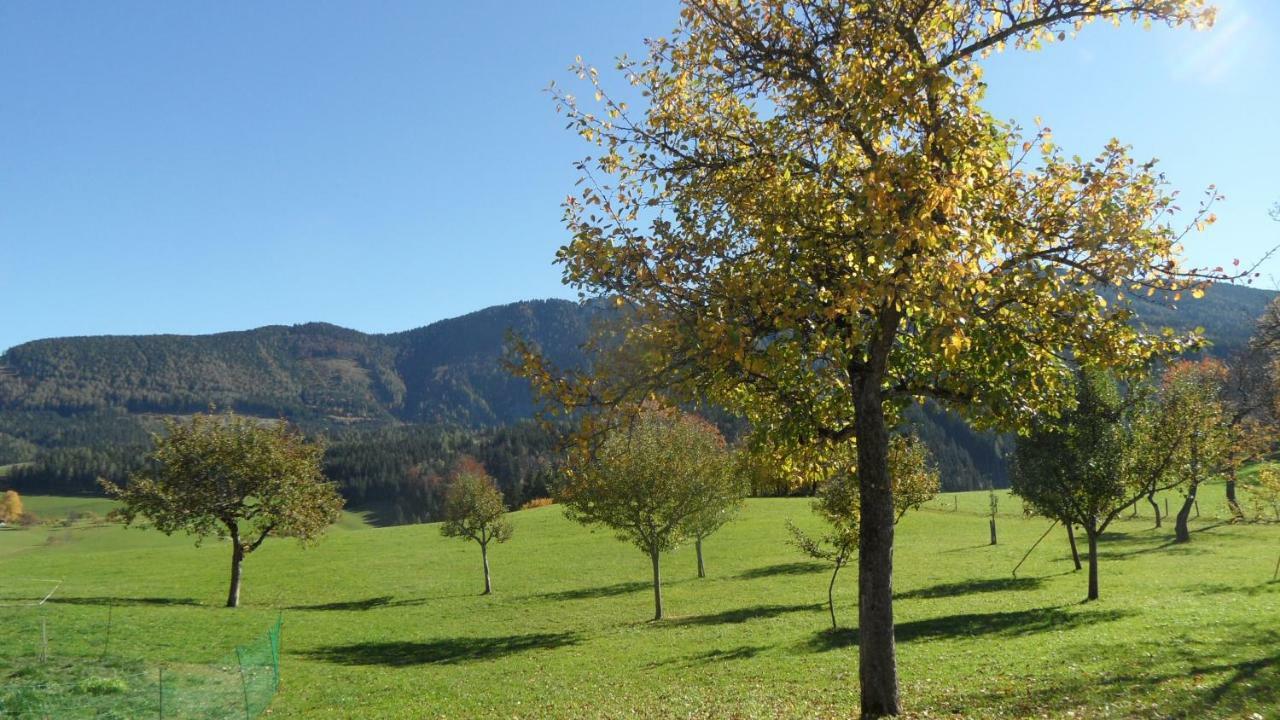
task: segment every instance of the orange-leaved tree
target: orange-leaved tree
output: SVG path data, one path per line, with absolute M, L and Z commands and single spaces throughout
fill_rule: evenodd
M 14 490 L 6 490 L 0 500 L 0 522 L 11 523 L 15 523 L 20 522 L 24 514 L 24 507 L 20 496 L 18 492 Z
M 479 461 L 469 456 L 463 456 L 455 463 L 445 495 L 444 508 L 444 521 L 441 526 L 441 535 L 475 541 L 481 548 L 484 577 L 484 596 L 492 593 L 488 547 L 491 542 L 504 543 L 512 537 L 514 529 L 508 517 L 504 499 L 494 480 Z

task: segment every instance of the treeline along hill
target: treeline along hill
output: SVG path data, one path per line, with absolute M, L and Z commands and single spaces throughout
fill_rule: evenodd
M 410 522 L 436 518 L 445 474 L 459 455 L 474 455 L 497 480 L 511 507 L 547 494 L 555 443 L 550 434 L 531 420 L 535 407 L 527 382 L 509 374 L 501 363 L 509 332 L 533 340 L 560 366 L 582 363 L 581 345 L 607 310 L 603 304 L 547 300 L 498 306 L 401 333 L 376 335 L 319 323 L 199 336 L 88 337 L 41 340 L 11 348 L 0 359 L 0 483 L 27 493 L 96 493 L 98 476 L 120 481 L 136 468 L 163 418 L 217 407 L 264 418 L 286 418 L 327 439 L 326 468 L 353 508 L 369 510 L 382 523 Z M 1203 328 L 1214 355 L 1226 357 L 1245 346 L 1259 316 L 1276 293 L 1246 287 L 1216 285 L 1202 299 L 1133 298 L 1135 322 L 1180 330 Z M 911 409 L 906 420 L 928 445 L 940 469 L 944 491 L 1007 486 L 1008 435 L 976 431 L 956 416 L 928 404 Z

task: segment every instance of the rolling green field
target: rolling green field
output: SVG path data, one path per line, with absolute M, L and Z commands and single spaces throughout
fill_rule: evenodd
M 857 707 L 856 592 L 856 570 L 843 573 L 836 593 L 843 630 L 831 633 L 825 607 L 827 568 L 806 560 L 786 544 L 785 519 L 817 529 L 806 500 L 750 500 L 742 516 L 706 544 L 709 578 L 698 580 L 692 550 L 680 550 L 665 558 L 667 621 L 653 624 L 647 557 L 606 534 L 569 523 L 556 506 L 515 513 L 515 539 L 491 551 L 496 594 L 484 598 L 476 546 L 441 537 L 435 524 L 371 529 L 350 513 L 317 547 L 303 550 L 291 541 L 271 541 L 248 559 L 242 609 L 221 609 L 229 550 L 214 540 L 196 549 L 189 539 L 109 525 L 79 525 L 0 532 L 0 594 L 10 598 L 38 591 L 31 577 L 65 581 L 49 605 L 51 655 L 92 653 L 112 612 L 111 656 L 155 664 L 215 662 L 284 614 L 283 685 L 270 710 L 273 718 L 567 717 L 851 717 Z M 1280 547 L 1280 524 L 1227 525 L 1221 485 L 1204 488 L 1191 544 L 1173 547 L 1171 527 L 1153 531 L 1148 508 L 1115 526 L 1102 548 L 1101 601 L 1084 606 L 1085 574 L 1072 572 L 1062 529 L 1055 530 L 1013 578 L 1009 572 L 1050 523 L 1024 517 L 1018 499 L 1001 494 L 998 546 L 987 545 L 986 493 L 947 494 L 902 521 L 896 558 L 897 632 L 904 704 L 911 717 L 1271 718 L 1280 713 L 1280 583 L 1270 582 Z M 26 505 L 45 518 L 103 501 L 31 497 Z

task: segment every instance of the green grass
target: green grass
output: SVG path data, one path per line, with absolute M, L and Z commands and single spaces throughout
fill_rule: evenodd
M 118 504 L 109 499 L 100 497 L 80 496 L 65 497 L 61 496 L 21 495 L 25 511 L 32 513 L 42 520 L 60 520 L 89 513 L 103 518 Z
M 102 520 L 112 510 L 119 507 L 119 503 L 108 498 L 91 496 L 66 496 L 22 495 L 24 510 L 33 513 L 43 522 L 61 521 L 73 518 L 81 518 L 87 515 L 95 516 Z M 368 520 L 363 512 L 343 512 L 336 527 L 344 529 L 363 529 L 369 525 Z
M 491 551 L 496 594 L 483 598 L 477 546 L 441 537 L 435 524 L 369 529 L 351 516 L 314 548 L 302 550 L 292 541 L 270 541 L 246 562 L 244 608 L 222 609 L 229 549 L 215 540 L 195 549 L 189 539 L 115 527 L 46 528 L 0 533 L 0 588 L 16 588 L 30 576 L 66 580 L 49 606 L 53 656 L 91 652 L 113 607 L 112 656 L 161 663 L 218 663 L 234 645 L 257 635 L 284 613 L 283 689 L 272 706 L 272 718 L 576 717 L 851 717 L 858 704 L 856 631 L 830 632 L 824 604 L 828 572 L 786 545 L 785 519 L 816 528 L 806 500 L 752 500 L 743 515 L 706 543 L 709 578 L 698 580 L 692 550 L 679 550 L 665 559 L 667 621 L 653 624 L 648 559 L 606 533 L 570 524 L 556 506 L 515 513 L 515 539 Z M 915 717 L 1274 717 L 1280 713 L 1280 583 L 1269 583 L 1280 547 L 1280 525 L 1227 525 L 1221 485 L 1204 488 L 1191 544 L 1173 547 L 1170 527 L 1153 531 L 1149 511 L 1117 523 L 1102 547 L 1101 601 L 1084 605 L 1085 576 L 1072 571 L 1062 530 L 1055 530 L 1013 578 L 1009 572 L 1050 523 L 1022 517 L 1020 502 L 1002 493 L 999 546 L 988 546 L 985 492 L 946 496 L 901 521 L 896 558 L 898 642 L 904 706 Z M 845 629 L 856 622 L 856 571 L 847 571 L 837 586 L 837 612 Z

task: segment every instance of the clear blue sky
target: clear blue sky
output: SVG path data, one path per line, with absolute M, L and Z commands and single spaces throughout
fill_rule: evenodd
M 618 52 L 640 53 L 643 38 L 669 31 L 677 10 L 673 0 L 471 0 L 467 2 L 75 2 L 13 0 L 0 4 L 0 349 L 34 338 L 68 335 L 170 332 L 197 333 L 320 320 L 373 332 L 402 330 L 495 304 L 536 297 L 569 296 L 550 260 L 563 239 L 559 204 L 574 180 L 571 162 L 585 151 L 541 91 L 579 53 L 604 68 Z M 1266 211 L 1280 196 L 1280 5 L 1274 0 L 1227 0 L 1218 27 L 1206 34 L 1091 25 L 1080 39 L 1035 54 L 1011 53 L 989 64 L 990 107 L 1003 118 L 1043 117 L 1066 149 L 1091 154 L 1113 135 L 1132 143 L 1140 157 L 1159 156 L 1174 183 L 1192 197 L 1213 181 L 1228 195 L 1219 225 L 1188 247 L 1192 259 L 1215 264 L 1257 255 L 1280 239 Z M 1280 261 L 1264 269 L 1280 277 Z

